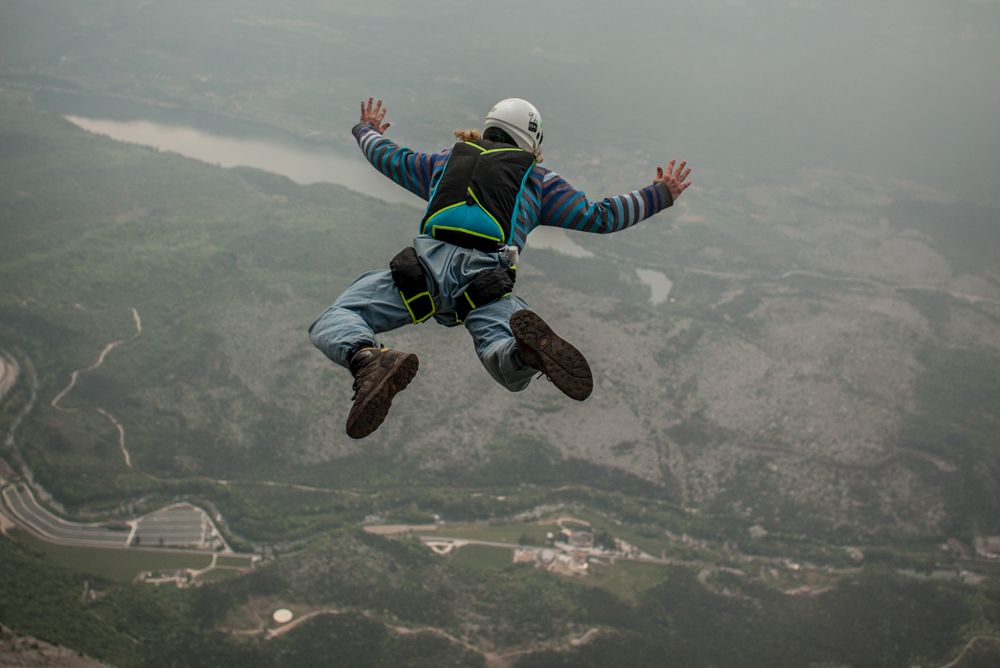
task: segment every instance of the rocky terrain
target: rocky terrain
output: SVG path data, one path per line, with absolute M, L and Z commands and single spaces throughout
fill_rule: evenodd
M 27 635 L 20 634 L 0 624 L 0 665 L 11 668 L 48 668 L 52 667 L 69 668 L 100 668 L 107 665 L 84 656 L 77 652 L 66 648 L 55 646 Z
M 341 426 L 350 402 L 350 379 L 309 348 L 304 331 L 315 310 L 290 287 L 274 286 L 288 294 L 263 310 L 251 304 L 231 304 L 207 323 L 216 336 L 232 338 L 221 363 L 242 390 L 185 388 L 174 383 L 144 393 L 146 402 L 184 415 L 192 428 L 211 428 L 214 402 L 223 401 L 234 417 L 221 431 L 226 442 L 251 444 L 252 415 L 261 401 L 294 416 L 295 439 L 274 444 L 281 460 L 291 465 L 335 462 L 365 450 L 392 448 L 401 465 L 440 471 L 488 461 L 490 444 L 515 434 L 544 440 L 560 456 L 612 467 L 664 486 L 665 494 L 691 507 L 728 511 L 770 527 L 787 520 L 795 527 L 844 528 L 861 535 L 886 529 L 906 536 L 939 532 L 964 452 L 913 448 L 908 425 L 928 408 L 918 391 L 921 382 L 948 382 L 927 365 L 928 351 L 957 350 L 995 362 L 1000 351 L 1000 286 L 995 266 L 960 244 L 935 237 L 934 221 L 909 220 L 895 212 L 901 204 L 945 210 L 956 204 L 945 195 L 904 183 L 854 179 L 834 172 L 803 172 L 784 183 L 706 192 L 695 189 L 685 205 L 622 235 L 618 244 L 571 234 L 596 252 L 593 258 L 574 258 L 548 250 L 527 250 L 518 292 L 588 355 L 597 377 L 595 394 L 583 405 L 567 401 L 543 378 L 513 396 L 492 383 L 479 367 L 465 331 L 428 324 L 384 335 L 385 344 L 421 353 L 421 373 L 377 434 L 362 445 L 344 438 Z M 673 282 L 670 299 L 654 306 L 629 265 L 653 266 Z M 573 269 L 594 274 L 595 293 L 581 291 Z M 369 268 L 351 261 L 351 272 Z M 651 247 L 661 260 L 644 257 Z

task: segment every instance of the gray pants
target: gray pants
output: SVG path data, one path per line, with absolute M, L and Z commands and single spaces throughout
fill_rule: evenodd
M 413 322 L 388 269 L 370 271 L 358 277 L 333 304 L 321 313 L 309 328 L 311 340 L 329 359 L 346 368 L 350 357 L 359 347 L 374 345 L 376 334 L 393 330 Z M 538 371 L 523 364 L 518 356 L 509 321 L 514 312 L 528 307 L 524 301 L 511 294 L 470 312 L 463 324 L 471 334 L 479 358 L 489 374 L 509 391 L 524 390 Z M 469 249 L 438 241 L 422 234 L 415 239 L 413 245 L 431 283 L 428 287 L 436 308 L 434 319 L 447 326 L 454 326 L 456 322 L 454 311 L 456 300 L 479 271 L 508 265 L 506 256 Z

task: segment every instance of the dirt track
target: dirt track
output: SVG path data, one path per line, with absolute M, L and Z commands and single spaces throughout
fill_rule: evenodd
M 0 353 L 0 400 L 2 400 L 7 393 L 15 384 L 19 374 L 20 369 L 18 363 L 12 358 L 5 353 Z
M 51 402 L 52 407 L 62 411 L 72 410 L 74 409 L 65 409 L 58 405 L 64 397 L 74 388 L 80 374 L 98 369 L 104 362 L 108 354 L 117 347 L 129 339 L 119 339 L 106 344 L 93 364 L 83 369 L 79 369 L 72 372 L 68 385 L 61 391 L 56 396 Z M 135 334 L 130 338 L 134 339 L 141 335 L 142 331 L 141 319 L 137 310 L 133 307 L 131 310 L 136 330 Z
M 508 652 L 498 652 L 486 650 L 440 629 L 426 626 L 410 627 L 387 624 L 376 615 L 368 611 L 355 611 L 370 619 L 384 623 L 387 629 L 399 635 L 430 634 L 446 640 L 484 657 L 486 664 L 489 668 L 510 668 L 515 657 L 544 649 L 554 649 L 565 646 L 578 647 L 591 641 L 600 634 L 600 629 L 592 628 L 577 637 L 567 637 Z M 307 613 L 280 627 L 267 630 L 261 629 L 252 631 L 248 634 L 262 634 L 269 640 L 285 634 L 308 620 L 324 615 L 341 615 L 352 611 L 336 608 L 322 608 Z
M 65 412 L 76 410 L 72 408 L 63 408 L 60 404 L 64 397 L 72 391 L 81 373 L 89 372 L 98 369 L 104 362 L 108 354 L 113 350 L 130 339 L 120 339 L 106 344 L 95 362 L 85 369 L 79 369 L 72 372 L 68 385 L 52 399 L 51 406 L 57 410 Z M 133 468 L 130 454 L 125 445 L 125 431 L 120 422 L 104 408 L 98 407 L 97 411 L 111 422 L 118 432 L 119 438 L 119 446 L 125 465 L 129 468 Z M 136 333 L 130 338 L 134 339 L 140 336 L 142 332 L 141 319 L 137 309 L 131 308 Z M 0 376 L 0 390 L 2 389 L 2 376 Z M 0 398 L 4 392 L 0 391 Z

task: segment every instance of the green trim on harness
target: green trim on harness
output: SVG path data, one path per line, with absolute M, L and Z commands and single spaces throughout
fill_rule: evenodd
M 482 204 L 470 186 L 467 190 L 468 195 L 472 198 L 476 205 L 485 212 L 488 217 L 497 225 L 501 233 L 501 239 L 503 238 L 504 230 L 501 224 L 497 220 Z
M 414 324 L 422 323 L 437 313 L 436 303 L 431 293 L 433 287 L 425 269 L 412 247 L 407 247 L 398 253 L 390 262 L 392 277 L 404 304 Z M 512 294 L 516 276 L 515 267 L 498 266 L 478 271 L 464 290 L 456 299 L 454 309 L 456 324 L 463 324 L 471 312 Z
M 459 232 L 495 241 L 500 242 L 500 238 L 471 231 L 466 229 L 447 226 L 432 226 L 433 230 L 452 231 Z
M 466 204 L 462 201 L 447 206 L 437 211 L 426 219 L 424 226 L 426 229 L 426 225 L 432 221 L 436 217 L 447 210 Z
M 482 154 L 483 155 L 502 152 L 515 151 L 523 151 L 523 149 L 518 148 L 498 148 L 486 150 L 483 151 Z
M 426 273 L 417 256 L 415 250 L 411 247 L 406 247 L 390 260 L 390 268 L 393 281 L 399 291 L 403 303 L 415 325 L 425 321 L 436 313 L 436 305 L 430 292 Z
M 466 199 L 450 205 L 436 212 L 425 221 L 421 231 L 437 239 L 448 240 L 447 235 L 468 236 L 478 239 L 486 239 L 493 244 L 475 244 L 474 248 L 482 246 L 481 250 L 493 251 L 495 247 L 503 244 L 506 231 L 496 218 L 491 215 L 488 210 L 479 203 L 475 195 L 470 189 L 467 195 L 473 202 L 472 208 L 466 209 L 469 203 Z M 442 217 L 451 224 L 435 224 L 441 214 L 446 214 Z M 493 225 L 497 229 L 495 234 L 488 231 Z M 473 228 L 476 224 L 477 219 L 479 230 Z M 439 233 L 444 231 L 445 235 Z
M 425 291 L 411 297 L 407 298 L 404 292 L 400 290 L 400 294 L 412 320 L 414 324 L 420 324 L 433 316 L 436 311 L 436 306 L 429 291 Z M 424 297 L 429 304 L 429 310 L 426 308 L 416 312 L 411 305 L 415 301 Z
M 477 273 L 461 296 L 456 300 L 455 309 L 456 321 L 462 325 L 472 311 L 492 303 L 504 297 L 511 295 L 516 278 L 516 274 L 513 268 L 504 268 L 499 266 L 491 269 L 485 269 Z

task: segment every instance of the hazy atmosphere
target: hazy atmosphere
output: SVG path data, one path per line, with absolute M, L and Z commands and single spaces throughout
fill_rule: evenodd
M 0 664 L 44 666 L 805 666 L 985 667 L 1000 664 L 1000 37 L 1000 3 L 993 0 L 779 1 L 509 3 L 268 0 L 151 3 L 109 0 L 0 1 L 0 614 Z M 593 394 L 573 402 L 542 374 L 524 392 L 508 392 L 485 373 L 466 331 L 429 322 L 381 334 L 380 344 L 419 355 L 419 371 L 377 431 L 361 441 L 345 435 L 353 378 L 309 343 L 308 326 L 360 273 L 381 268 L 417 234 L 425 203 L 372 167 L 351 131 L 368 96 L 385 100 L 390 140 L 425 153 L 450 148 L 455 128 L 482 128 L 484 116 L 503 97 L 527 98 L 544 117 L 543 165 L 595 201 L 648 187 L 669 159 L 688 160 L 693 185 L 664 211 L 612 235 L 543 226 L 531 232 L 520 259 L 515 293 L 585 355 L 593 372 Z

